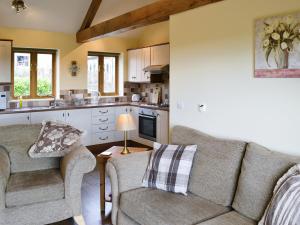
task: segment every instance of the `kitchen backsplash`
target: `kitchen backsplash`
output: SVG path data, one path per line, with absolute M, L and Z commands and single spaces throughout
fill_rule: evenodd
M 149 102 L 149 98 L 151 94 L 152 93 L 153 93 L 156 88 L 161 88 L 162 98 L 163 103 L 166 99 L 169 99 L 169 82 L 167 81 L 164 82 L 166 83 L 144 83 L 146 84 L 137 83 L 125 82 L 124 87 L 124 96 L 127 96 L 129 100 L 131 100 L 132 94 L 140 94 L 145 97 L 144 101 L 147 102 Z

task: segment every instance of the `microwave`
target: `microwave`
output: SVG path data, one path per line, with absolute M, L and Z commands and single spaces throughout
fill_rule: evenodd
M 5 110 L 7 107 L 7 93 L 5 92 L 0 92 L 0 110 Z

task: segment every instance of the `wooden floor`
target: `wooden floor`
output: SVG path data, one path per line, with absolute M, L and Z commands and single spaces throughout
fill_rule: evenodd
M 95 169 L 94 171 L 90 173 L 85 175 L 83 179 L 82 190 L 82 203 L 83 215 L 85 219 L 86 225 L 110 225 L 111 223 L 110 217 L 111 205 L 110 203 L 106 203 L 106 212 L 108 212 L 105 217 L 103 214 L 103 219 L 101 219 L 100 212 L 100 199 L 99 195 L 100 195 L 99 191 L 100 187 L 99 188 L 100 182 L 98 169 Z M 72 218 L 67 220 L 52 224 L 50 225 L 76 225 Z M 106 189 L 108 193 L 110 189 L 109 181 L 107 178 L 106 183 Z

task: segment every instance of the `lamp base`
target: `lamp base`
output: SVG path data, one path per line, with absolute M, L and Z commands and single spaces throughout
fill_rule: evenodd
M 127 147 L 128 146 L 124 147 L 121 153 L 121 154 L 125 155 L 126 154 L 130 154 L 131 153 Z

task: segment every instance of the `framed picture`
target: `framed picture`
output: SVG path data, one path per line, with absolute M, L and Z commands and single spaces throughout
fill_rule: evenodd
M 300 12 L 281 16 L 275 16 L 256 20 L 255 25 L 255 77 L 264 78 L 300 78 Z

